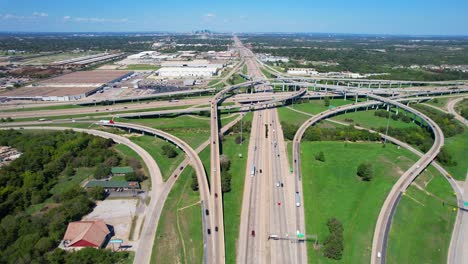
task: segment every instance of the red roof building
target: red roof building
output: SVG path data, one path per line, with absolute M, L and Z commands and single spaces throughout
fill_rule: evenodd
M 98 248 L 102 247 L 108 236 L 111 232 L 103 220 L 86 220 L 82 221 L 73 222 L 69 223 L 63 239 L 65 247 L 91 247 Z

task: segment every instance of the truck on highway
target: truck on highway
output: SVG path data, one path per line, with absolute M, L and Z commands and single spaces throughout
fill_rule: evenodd
M 301 203 L 300 202 L 300 196 L 299 192 L 296 192 L 295 199 L 296 197 L 296 206 L 299 207 L 300 207 Z
M 251 173 L 251 177 L 255 176 L 256 169 L 255 165 L 252 165 Z

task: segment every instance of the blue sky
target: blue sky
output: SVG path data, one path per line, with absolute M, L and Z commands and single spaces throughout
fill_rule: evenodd
M 187 32 L 199 29 L 209 29 L 217 31 L 238 32 L 321 32 L 344 33 L 398 34 L 439 35 L 468 35 L 468 0 L 323 0 L 319 1 L 311 0 L 267 0 L 234 0 L 135 0 L 131 1 L 113 0 L 0 0 L 0 31 L 32 31 L 47 32 L 51 31 L 70 32 L 133 31 L 170 31 Z

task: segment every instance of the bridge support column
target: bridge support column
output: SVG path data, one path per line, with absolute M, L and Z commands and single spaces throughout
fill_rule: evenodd
M 345 101 L 347 97 L 347 93 L 345 91 L 344 95 L 344 99 Z
M 378 86 L 379 90 L 381 87 L 381 83 L 379 81 Z
M 358 101 L 358 94 L 356 92 L 355 99 L 355 103 L 359 102 Z

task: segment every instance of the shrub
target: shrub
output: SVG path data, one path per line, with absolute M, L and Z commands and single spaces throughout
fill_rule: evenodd
M 325 162 L 325 157 L 323 151 L 320 151 L 319 153 L 315 155 L 315 159 L 322 162 Z
M 340 260 L 342 256 L 344 248 L 343 239 L 343 233 L 344 229 L 340 221 L 335 218 L 331 218 L 327 220 L 327 224 L 330 234 L 324 241 L 324 256 L 331 259 Z
M 178 155 L 173 146 L 167 144 L 162 146 L 162 154 L 167 157 L 170 158 L 174 158 Z
M 369 163 L 363 163 L 359 165 L 357 171 L 357 175 L 363 179 L 365 181 L 369 181 L 371 180 L 373 176 L 373 172 L 372 165 Z

